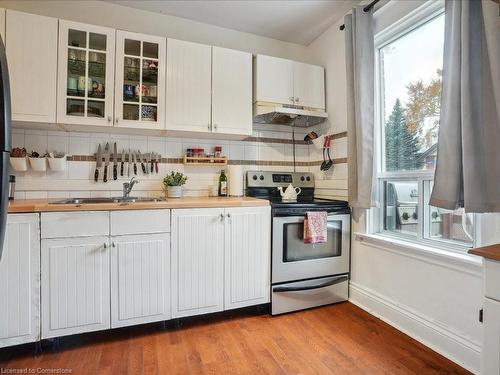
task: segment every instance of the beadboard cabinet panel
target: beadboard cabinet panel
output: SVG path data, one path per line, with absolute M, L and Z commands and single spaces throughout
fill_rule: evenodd
M 167 130 L 206 132 L 211 132 L 211 46 L 172 39 L 167 39 L 167 61 L 166 126 Z
M 111 327 L 118 327 L 152 322 L 170 319 L 170 234 L 149 234 L 142 235 L 112 236 L 111 241 Z
M 224 209 L 182 209 L 172 211 L 172 317 L 176 318 L 214 312 L 223 310 L 224 304 Z
M 15 345 L 30 342 L 38 341 L 40 337 L 40 263 L 39 214 L 10 214 L 8 216 L 3 255 L 0 261 L 0 347 Z
M 56 121 L 57 62 L 58 40 L 58 19 L 10 10 L 6 10 L 6 21 L 5 44 L 9 70 L 11 101 L 12 121 L 28 121 L 52 123 Z
M 294 100 L 296 105 L 324 109 L 325 105 L 324 68 L 319 66 L 297 62 L 294 62 Z
M 109 238 L 104 236 L 56 239 L 42 239 L 41 247 L 42 313 L 42 338 L 47 338 L 106 329 L 110 328 L 110 265 Z
M 269 102 L 285 104 L 294 104 L 294 95 L 293 72 L 294 64 L 292 60 L 262 55 L 256 56 L 256 74 L 255 78 L 256 82 L 255 95 L 255 101 L 264 102 Z
M 252 135 L 252 56 L 250 53 L 229 49 L 217 47 L 213 47 L 212 66 L 212 131 L 218 133 L 248 135 Z
M 248 208 L 232 208 L 226 209 L 225 249 L 225 310 L 270 302 L 270 283 L 271 235 L 270 231 L 271 225 L 270 207 L 252 207 Z

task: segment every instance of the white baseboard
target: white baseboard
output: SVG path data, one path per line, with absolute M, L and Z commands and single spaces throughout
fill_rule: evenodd
M 351 281 L 349 301 L 366 311 L 427 346 L 428 347 L 475 374 L 479 374 L 481 348 L 479 344 L 468 339 L 453 332 L 410 309 L 400 305 L 389 299 Z

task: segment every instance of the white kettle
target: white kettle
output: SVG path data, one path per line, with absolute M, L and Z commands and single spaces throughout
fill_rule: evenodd
M 285 190 L 283 192 L 283 187 L 279 187 L 277 188 L 281 194 L 282 200 L 287 200 L 289 201 L 296 200 L 298 195 L 302 192 L 301 191 L 300 187 L 295 187 L 294 188 L 292 184 L 289 184 Z

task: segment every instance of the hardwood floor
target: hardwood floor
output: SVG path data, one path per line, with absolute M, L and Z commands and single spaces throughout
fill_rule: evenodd
M 316 374 L 470 374 L 467 371 L 350 303 L 342 303 L 321 308 L 274 317 L 267 315 L 253 315 L 246 312 L 239 312 L 224 316 L 214 316 L 184 320 L 181 327 L 161 330 L 157 324 L 68 337 L 61 340 L 60 347 L 56 352 L 47 344 L 42 355 L 33 355 L 33 345 L 0 349 L 0 369 L 45 368 L 69 368 L 74 374 Z

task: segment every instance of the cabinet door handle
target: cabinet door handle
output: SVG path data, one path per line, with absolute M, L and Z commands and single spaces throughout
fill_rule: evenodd
M 115 120 L 116 125 L 117 123 L 118 125 L 119 120 L 117 117 Z
M 228 212 L 226 216 L 228 217 L 226 218 L 231 218 L 231 214 L 229 213 Z
M 210 122 L 207 126 L 207 128 L 210 132 L 211 128 Z
M 104 243 L 103 245 L 104 249 L 107 249 L 107 243 Z
M 116 246 L 115 242 L 112 242 L 112 247 L 115 248 Z
M 216 132 L 218 127 L 217 124 L 214 124 L 214 129 Z
M 224 215 L 222 212 L 220 215 L 220 219 L 221 221 L 224 220 Z
M 110 123 L 112 119 L 111 120 L 111 116 L 107 116 L 109 117 L 107 119 L 108 123 Z

